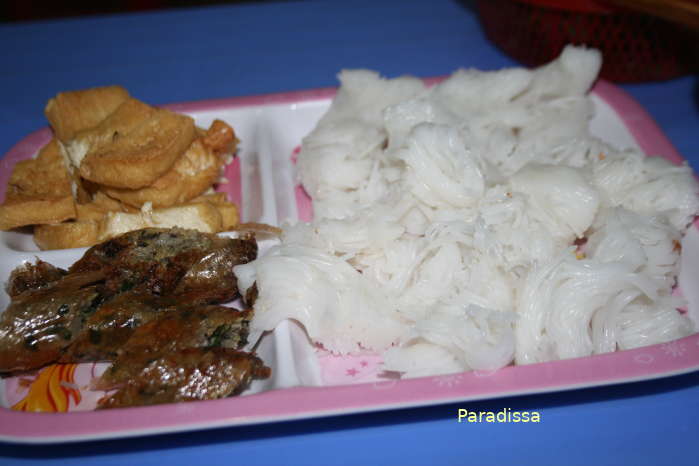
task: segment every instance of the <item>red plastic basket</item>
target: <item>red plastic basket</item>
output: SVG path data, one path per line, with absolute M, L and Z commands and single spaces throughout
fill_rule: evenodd
M 487 37 L 511 57 L 529 66 L 537 66 L 556 58 L 566 44 L 587 45 L 601 50 L 604 58 L 601 76 L 606 79 L 618 82 L 638 82 L 670 79 L 697 70 L 698 39 L 696 32 L 657 17 L 611 7 L 602 2 L 591 0 L 566 1 L 562 0 L 479 0 L 477 4 L 481 22 Z

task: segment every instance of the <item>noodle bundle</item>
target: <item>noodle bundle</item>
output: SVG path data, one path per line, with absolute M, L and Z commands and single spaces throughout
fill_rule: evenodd
M 301 322 L 311 340 L 340 355 L 368 349 L 384 354 L 384 369 L 409 377 L 469 370 L 494 370 L 513 363 L 524 364 L 603 353 L 672 340 L 694 333 L 694 323 L 677 310 L 686 304 L 672 292 L 679 272 L 680 240 L 699 210 L 697 185 L 690 168 L 632 150 L 614 148 L 590 134 L 589 123 L 595 109 L 588 93 L 602 62 L 598 51 L 568 46 L 556 61 L 534 70 L 512 69 L 491 72 L 460 70 L 438 85 L 429 88 L 416 78 L 385 79 L 366 69 L 341 72 L 341 87 L 329 110 L 304 140 L 298 158 L 298 176 L 314 202 L 314 221 L 285 226 L 281 243 L 254 262 L 235 267 L 243 292 L 255 283 L 259 292 L 252 327 L 257 333 L 272 329 L 285 318 Z

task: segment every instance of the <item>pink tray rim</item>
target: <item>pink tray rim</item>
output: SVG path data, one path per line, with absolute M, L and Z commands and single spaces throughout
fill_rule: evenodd
M 699 369 L 699 333 L 676 341 L 630 350 L 575 359 L 522 366 L 507 367 L 495 372 L 471 372 L 413 379 L 323 387 L 300 387 L 274 390 L 247 396 L 208 401 L 102 411 L 61 413 L 27 413 L 0 408 L 0 440 L 22 443 L 55 443 L 126 437 L 218 427 L 248 425 L 268 422 L 439 404 L 460 401 L 483 400 L 515 395 L 541 393 L 653 379 L 691 372 Z M 676 163 L 684 160 L 647 112 L 627 93 L 611 83 L 599 80 L 592 91 L 614 109 L 645 153 L 662 156 Z M 336 88 L 321 89 L 175 104 L 166 107 L 179 112 L 194 112 L 329 99 L 335 95 Z M 50 129 L 44 128 L 29 135 L 13 147 L 0 162 L 0 184 L 6 184 L 12 165 L 17 161 L 30 156 L 50 139 Z M 443 77 L 426 79 L 427 84 L 439 82 Z

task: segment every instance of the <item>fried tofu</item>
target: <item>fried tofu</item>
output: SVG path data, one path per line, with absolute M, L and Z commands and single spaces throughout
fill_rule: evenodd
M 232 128 L 221 120 L 216 120 L 206 132 L 196 139 L 175 163 L 173 167 L 149 186 L 137 190 L 116 188 L 105 186 L 101 189 L 111 197 L 138 208 L 147 202 L 151 202 L 154 208 L 167 207 L 187 202 L 203 193 L 218 181 L 226 156 L 235 150 L 238 141 Z
M 147 205 L 138 213 L 109 212 L 100 223 L 99 241 L 102 241 L 132 230 L 150 227 L 169 228 L 176 226 L 196 230 L 207 233 L 215 233 L 230 229 L 224 222 L 231 223 L 229 212 L 226 212 L 226 217 L 223 216 L 218 206 L 205 200 L 198 201 L 166 208 L 156 209 L 149 209 Z
M 62 92 L 48 101 L 45 110 L 45 114 L 59 141 L 66 142 L 73 139 L 77 133 L 96 126 L 119 107 L 123 102 L 129 98 L 129 92 L 121 86 L 106 86 L 83 90 Z
M 74 221 L 51 224 L 39 225 L 34 226 L 34 241 L 41 250 L 61 249 L 91 246 L 99 242 L 101 222 L 109 212 L 126 212 L 132 210 L 117 200 L 110 198 L 102 192 L 96 192 L 91 202 L 83 204 L 76 204 L 76 217 Z
M 214 193 L 200 196 L 189 202 L 194 203 L 199 203 L 204 202 L 209 203 L 216 207 L 221 217 L 221 222 L 219 231 L 228 231 L 233 229 L 239 225 L 240 218 L 237 206 L 235 204 L 228 201 L 224 193 Z
M 130 98 L 125 101 L 111 114 L 96 127 L 79 133 L 65 145 L 67 155 L 82 177 L 95 183 L 117 188 L 139 189 L 150 185 L 172 168 L 175 162 L 191 144 L 196 136 L 194 122 L 191 117 L 152 107 L 137 100 Z
M 83 220 L 81 221 L 71 221 L 54 224 L 36 225 L 34 228 L 34 241 L 40 249 L 45 250 L 74 248 L 91 246 L 99 242 L 99 222 L 95 220 Z
M 18 162 L 13 169 L 7 188 L 5 201 L 0 207 L 0 229 L 5 230 L 27 225 L 62 222 L 76 217 L 76 209 L 72 191 L 71 178 L 67 170 L 56 140 L 52 139 L 39 153 L 36 158 Z
M 139 210 L 123 204 L 119 201 L 108 196 L 99 190 L 94 195 L 90 203 L 78 204 L 76 206 L 78 220 L 101 220 L 107 213 L 112 211 L 117 212 L 136 212 Z
M 223 192 L 201 196 L 187 203 L 167 208 L 152 209 L 147 204 L 141 211 L 135 211 L 103 195 L 98 201 L 84 206 L 78 206 L 79 212 L 78 217 L 75 221 L 35 226 L 34 233 L 35 242 L 41 250 L 70 248 L 91 246 L 129 231 L 150 227 L 169 228 L 175 226 L 192 229 L 207 233 L 215 233 L 233 229 L 238 224 L 239 218 L 237 207 L 226 200 Z
M 54 138 L 35 159 L 19 162 L 11 175 L 5 202 L 0 208 L 0 228 L 4 230 L 33 224 L 35 243 L 42 249 L 57 249 L 89 246 L 129 230 L 151 226 L 185 226 L 205 232 L 218 232 L 233 229 L 239 222 L 238 208 L 222 194 L 203 195 L 213 189 L 238 142 L 232 127 L 220 120 L 215 120 L 208 130 L 196 128 L 192 118 L 151 106 L 129 96 L 119 85 L 60 93 L 48 102 L 45 112 L 54 132 Z

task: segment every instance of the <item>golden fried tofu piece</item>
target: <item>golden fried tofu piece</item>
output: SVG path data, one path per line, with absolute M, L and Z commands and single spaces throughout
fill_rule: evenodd
M 228 201 L 224 193 L 212 193 L 197 197 L 186 203 L 165 208 L 153 209 L 148 204 L 138 212 L 125 213 L 109 212 L 100 223 L 100 241 L 110 238 L 131 230 L 149 227 L 158 227 L 167 228 L 176 226 L 198 230 L 204 232 L 215 233 L 234 229 L 239 224 L 239 217 L 236 205 Z
M 88 203 L 76 205 L 77 215 L 77 220 L 85 221 L 90 220 L 100 221 L 107 213 L 112 211 L 117 212 L 135 212 L 139 211 L 129 206 L 126 206 L 117 200 L 111 198 L 105 194 L 99 191 L 94 194 L 92 201 Z
M 62 92 L 49 100 L 45 108 L 45 114 L 57 138 L 63 142 L 73 139 L 78 132 L 91 128 L 97 125 L 120 106 L 129 96 L 128 91 L 120 86 L 106 86 L 83 90 Z
M 178 227 L 197 230 L 206 233 L 214 233 L 222 231 L 222 220 L 217 208 L 212 204 L 205 202 L 191 203 L 166 208 L 149 210 L 145 208 L 140 213 L 131 213 L 109 212 L 100 223 L 99 240 L 103 241 L 118 235 L 134 230 L 151 227 L 164 228 Z
M 111 187 L 137 189 L 150 185 L 169 170 L 191 144 L 195 137 L 195 127 L 192 118 L 165 110 L 152 107 L 135 99 L 130 98 L 125 101 L 112 113 L 94 128 L 79 133 L 65 145 L 67 155 L 82 177 L 92 182 Z
M 175 163 L 172 169 L 156 180 L 151 185 L 137 190 L 116 188 L 105 186 L 100 188 L 111 197 L 133 206 L 138 207 L 149 201 L 155 207 L 167 207 L 185 202 L 201 194 L 209 188 L 218 180 L 223 162 L 222 158 L 205 148 L 200 140 L 195 140 L 192 144 Z
M 38 247 L 43 250 L 75 248 L 80 247 L 87 247 L 98 243 L 99 222 L 95 220 L 79 220 L 53 224 L 38 225 L 34 227 L 34 240 Z
M 117 200 L 110 198 L 105 193 L 97 192 L 93 197 L 91 202 L 83 204 L 76 204 L 76 220 L 54 224 L 38 225 L 34 226 L 34 241 L 41 250 L 86 247 L 99 243 L 100 223 L 109 212 L 138 212 L 138 210 L 125 206 Z
M 0 229 L 5 230 L 21 226 L 45 223 L 53 223 L 75 218 L 76 210 L 71 187 L 71 178 L 67 170 L 56 140 L 52 139 L 47 145 L 42 148 L 36 158 L 18 162 L 13 169 L 7 188 L 5 201 L 0 207 Z
M 229 231 L 238 226 L 240 220 L 237 206 L 235 204 L 228 201 L 225 193 L 219 192 L 200 196 L 189 202 L 193 203 L 206 202 L 211 204 L 216 207 L 221 217 L 221 222 L 220 231 Z
M 78 218 L 74 221 L 45 225 L 37 225 L 34 229 L 34 240 L 40 249 L 60 249 L 90 246 L 128 231 L 150 227 L 159 227 L 166 228 L 176 226 L 212 233 L 231 230 L 238 224 L 238 211 L 235 205 L 227 201 L 225 194 L 217 193 L 201 196 L 187 203 L 165 208 L 151 209 L 149 205 L 140 210 L 134 210 L 108 197 L 102 193 L 97 193 L 92 203 L 78 206 Z
M 223 121 L 216 119 L 212 123 L 208 130 L 203 135 L 203 144 L 217 154 L 230 154 L 235 153 L 239 140 L 238 140 L 232 127 Z
M 226 157 L 234 152 L 238 141 L 232 128 L 221 120 L 216 120 L 207 131 L 202 133 L 178 159 L 170 170 L 149 186 L 137 190 L 116 188 L 105 186 L 101 189 L 110 196 L 125 203 L 139 208 L 147 202 L 151 202 L 154 208 L 167 207 L 186 202 L 202 194 L 218 181 Z

